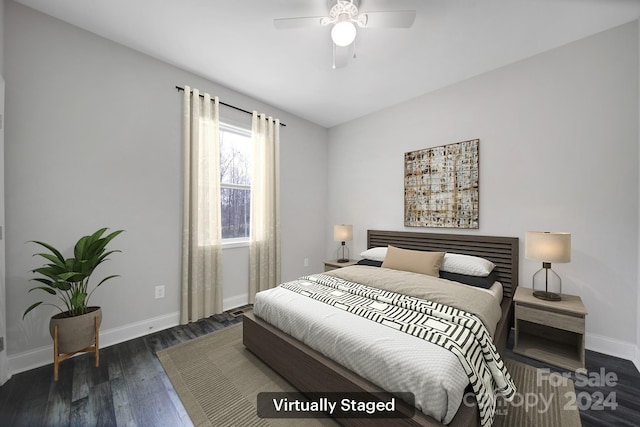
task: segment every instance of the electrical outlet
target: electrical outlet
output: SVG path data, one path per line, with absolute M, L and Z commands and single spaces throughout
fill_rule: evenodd
M 308 267 L 309 265 L 309 260 L 308 258 L 304 258 L 303 265 L 304 267 Z
M 163 285 L 159 286 L 156 286 L 155 289 L 155 299 L 164 298 L 165 294 L 165 286 Z

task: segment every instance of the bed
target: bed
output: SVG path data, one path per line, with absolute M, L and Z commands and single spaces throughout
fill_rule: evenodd
M 287 334 L 254 314 L 245 315 L 243 341 L 245 346 L 302 392 L 328 391 L 351 392 L 385 392 L 382 388 L 365 379 Z M 511 325 L 513 312 L 512 297 L 518 282 L 518 239 L 510 237 L 482 236 L 472 235 L 369 230 L 367 234 L 367 248 L 391 246 L 407 249 L 425 251 L 440 251 L 477 256 L 487 259 L 495 264 L 495 273 L 502 286 L 503 299 L 500 305 L 499 320 L 492 338 L 499 352 L 504 350 Z M 448 425 L 453 426 L 479 426 L 480 420 L 477 404 L 461 405 Z M 409 418 L 394 420 L 394 425 L 419 426 L 443 426 L 441 422 L 419 411 L 415 411 L 407 405 L 403 409 L 414 415 Z M 338 421 L 344 425 L 388 425 L 389 420 L 375 419 L 343 418 Z

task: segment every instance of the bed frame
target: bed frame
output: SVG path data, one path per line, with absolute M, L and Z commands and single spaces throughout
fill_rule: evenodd
M 244 345 L 301 392 L 369 392 L 384 393 L 385 391 L 257 317 L 252 312 L 245 314 L 243 325 L 243 341 Z M 502 317 L 497 326 L 494 338 L 498 350 L 503 353 L 510 329 L 513 323 L 513 311 L 512 298 L 518 283 L 518 265 L 519 247 L 518 238 L 506 237 L 395 231 L 385 231 L 369 230 L 367 234 L 367 248 L 392 245 L 401 248 L 419 250 L 452 252 L 483 257 L 496 264 L 498 279 L 503 285 Z M 393 420 L 395 426 L 419 426 L 442 427 L 443 424 L 400 401 L 399 410 L 414 416 Z M 449 426 L 454 427 L 474 427 L 479 425 L 478 405 L 468 405 L 462 404 Z M 343 426 L 388 426 L 390 420 L 365 418 L 336 419 Z

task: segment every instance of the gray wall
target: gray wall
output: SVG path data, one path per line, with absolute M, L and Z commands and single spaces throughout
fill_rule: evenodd
M 0 0 L 0 75 L 4 75 L 4 20 L 5 0 Z
M 187 84 L 218 96 L 224 102 L 279 117 L 288 127 L 281 129 L 282 255 L 283 280 L 321 270 L 325 252 L 324 241 L 327 191 L 327 130 L 256 100 L 15 3 L 7 1 L 5 42 L 7 94 L 6 159 L 8 345 L 12 368 L 20 370 L 42 362 L 43 354 L 50 363 L 48 321 L 53 310 L 39 310 L 22 321 L 22 313 L 37 297 L 27 293 L 32 275 L 28 272 L 40 264 L 32 255 L 37 247 L 26 242 L 36 238 L 67 249 L 78 237 L 104 226 L 127 231 L 111 244 L 122 251 L 101 268 L 100 274 L 119 274 L 123 276 L 95 292 L 92 302 L 103 307 L 104 317 L 102 328 L 105 345 L 175 323 L 179 306 L 182 161 L 181 155 L 182 95 L 173 86 Z M 238 300 L 247 293 L 246 269 L 248 261 L 246 248 L 230 249 L 224 256 L 225 298 Z M 237 116 L 222 107 L 221 117 L 244 121 L 250 126 L 250 115 Z M 166 285 L 166 298 L 154 300 L 154 287 Z M 303 258 L 310 258 L 310 267 L 303 267 Z
M 573 262 L 554 266 L 563 278 L 565 291 L 581 295 L 589 311 L 587 319 L 588 347 L 640 361 L 636 343 L 640 342 L 640 293 L 638 289 L 638 247 L 640 214 L 638 206 L 640 36 L 637 21 L 474 78 L 328 131 L 256 100 L 11 2 L 6 3 L 4 76 L 7 82 L 6 125 L 6 207 L 8 344 L 13 366 L 24 367 L 50 361 L 50 339 L 46 331 L 49 313 L 42 311 L 22 322 L 22 311 L 36 298 L 26 294 L 31 269 L 38 265 L 28 240 L 41 239 L 61 246 L 102 225 L 128 230 L 114 245 L 123 250 L 101 272 L 123 276 L 95 294 L 95 302 L 105 308 L 103 330 L 114 342 L 175 321 L 179 303 L 180 193 L 180 96 L 172 86 L 186 83 L 220 96 L 223 101 L 276 115 L 289 126 L 282 130 L 282 194 L 283 280 L 322 270 L 322 260 L 335 257 L 336 244 L 331 240 L 333 223 L 354 223 L 353 257 L 364 249 L 367 228 L 403 229 L 403 152 L 473 138 L 481 139 L 481 228 L 470 233 L 507 235 L 521 237 L 521 284 L 526 287 L 538 263 L 524 259 L 524 232 L 533 229 L 553 229 L 573 232 Z M 234 284 L 246 281 L 247 248 L 225 250 L 225 294 L 233 301 L 242 300 L 245 290 Z M 153 299 L 154 286 L 167 285 L 166 299 Z M 311 267 L 303 268 L 303 258 L 309 258 Z
M 4 100 L 5 88 L 3 63 L 4 49 L 4 0 L 0 0 L 0 113 L 2 117 L 2 125 L 0 131 L 0 225 L 4 233 L 5 228 L 4 215 L 4 111 L 5 105 Z M 0 337 L 4 338 L 6 344 L 6 294 L 5 290 L 6 286 L 5 245 L 4 236 L 0 241 Z M 6 345 L 0 353 L 0 386 L 10 377 Z
M 476 138 L 480 138 L 480 229 L 469 233 L 514 236 L 521 238 L 521 285 L 530 287 L 532 274 L 542 265 L 524 258 L 524 235 L 527 230 L 554 230 L 572 232 L 572 263 L 553 265 L 563 279 L 563 291 L 581 296 L 589 312 L 587 319 L 588 347 L 631 359 L 635 357 L 638 321 L 638 60 L 638 25 L 636 21 L 462 82 L 330 130 L 329 163 L 336 173 L 329 173 L 329 223 L 345 222 L 354 224 L 353 252 L 357 254 L 365 248 L 367 229 L 403 229 L 403 154 L 408 151 Z M 328 256 L 332 255 L 335 243 L 327 239 Z
M 636 352 L 634 361 L 637 369 L 640 370 L 640 273 L 639 273 L 638 290 L 637 292 L 638 296 L 637 303 L 637 317 L 636 326 L 637 330 L 636 347 Z M 637 263 L 639 271 L 640 272 L 640 252 L 639 254 L 638 253 L 639 258 Z M 639 253 L 640 251 L 640 235 L 638 236 L 639 248 Z M 640 26 L 639 24 L 638 38 L 640 39 Z M 638 118 L 638 122 L 640 125 L 640 115 Z M 640 184 L 637 189 L 640 193 Z M 640 40 L 638 46 L 639 51 L 640 49 Z M 640 138 L 638 143 L 640 147 Z M 638 55 L 640 60 L 640 52 Z M 640 216 L 638 220 L 640 224 Z M 639 100 L 640 98 L 640 92 L 639 94 Z M 640 81 L 640 74 L 639 79 Z

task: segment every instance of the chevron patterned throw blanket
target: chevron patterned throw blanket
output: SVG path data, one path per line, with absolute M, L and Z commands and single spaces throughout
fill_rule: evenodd
M 450 351 L 457 356 L 468 377 L 477 399 L 482 427 L 490 427 L 493 421 L 496 405 L 496 396 L 500 394 L 510 401 L 516 393 L 516 388 L 485 326 L 476 315 L 439 303 L 372 287 L 323 274 L 316 274 L 285 283 L 279 286 L 306 296 L 438 345 Z

